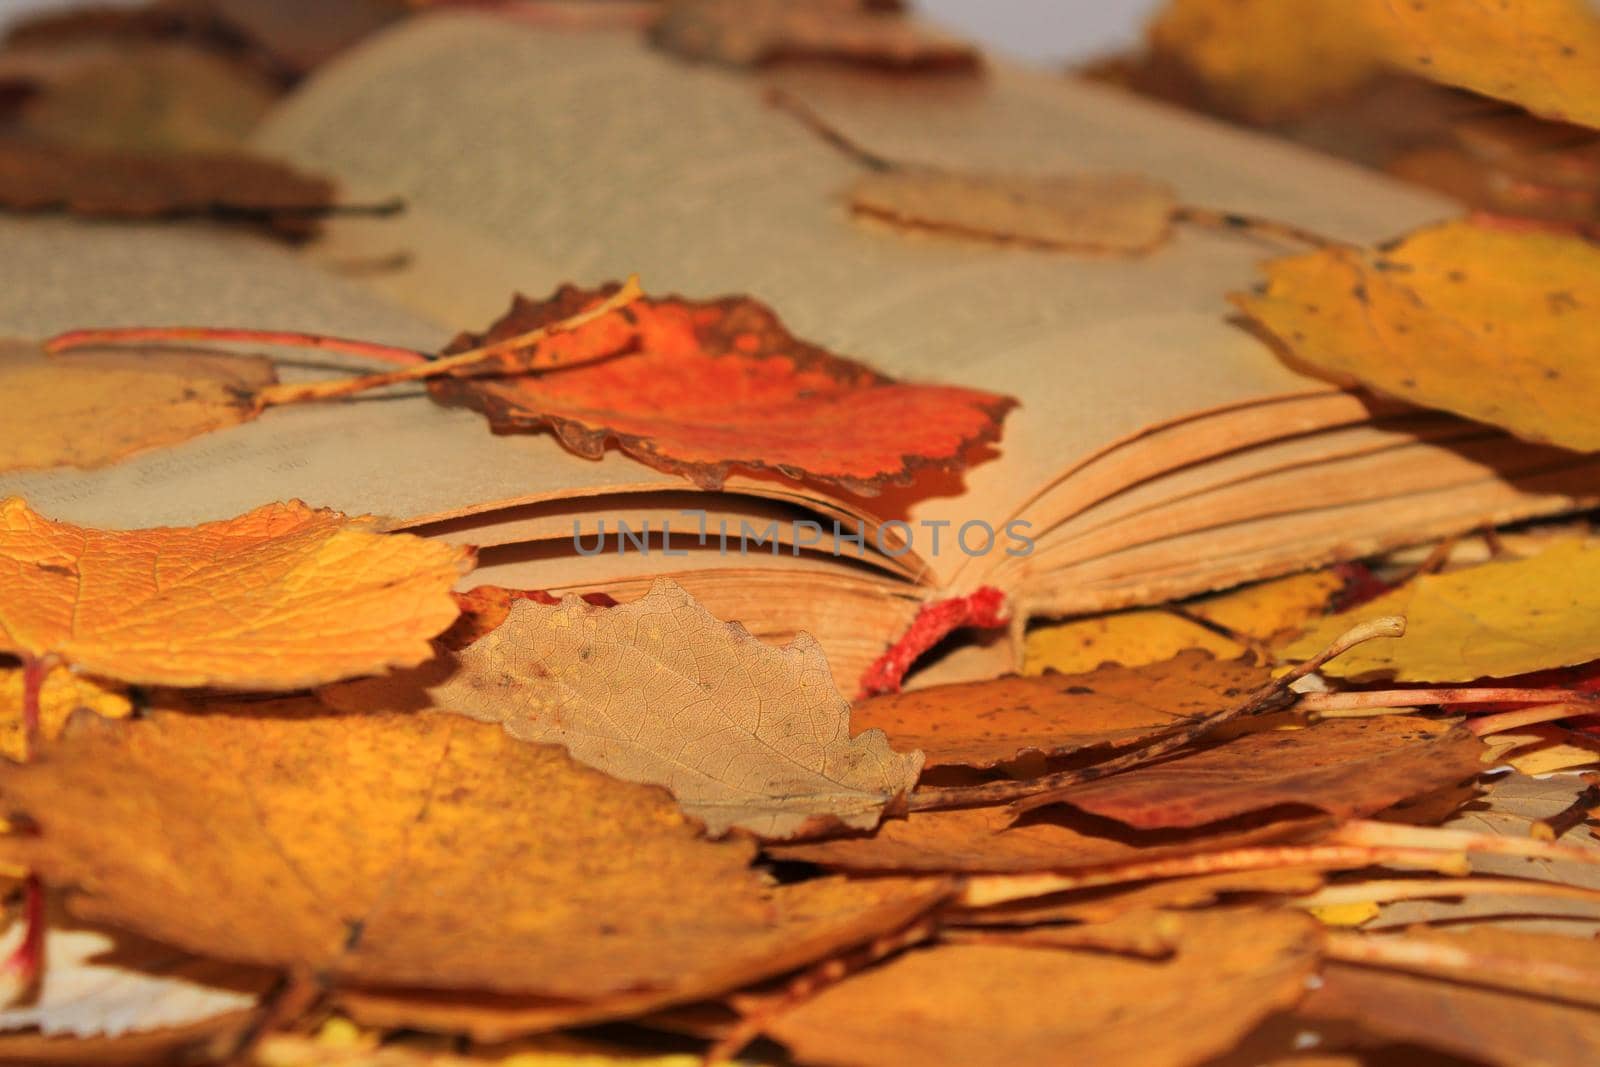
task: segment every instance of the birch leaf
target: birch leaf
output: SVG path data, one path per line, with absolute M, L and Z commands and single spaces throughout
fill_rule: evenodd
M 562 744 L 579 760 L 622 779 L 665 786 L 715 836 L 737 827 L 768 839 L 794 838 L 838 826 L 870 830 L 893 802 L 913 786 L 924 762 L 921 753 L 894 753 L 881 730 L 852 737 L 849 706 L 834 687 L 821 647 L 804 633 L 784 649 L 764 645 L 737 624 L 719 621 L 678 586 L 662 579 L 639 601 L 602 609 L 571 596 L 553 607 L 526 600 L 514 604 L 505 623 L 460 653 L 458 670 L 430 692 L 436 706 L 500 724 L 521 740 Z

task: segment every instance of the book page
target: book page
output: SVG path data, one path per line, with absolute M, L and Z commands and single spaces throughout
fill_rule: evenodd
M 187 524 L 230 517 L 265 503 L 296 498 L 351 514 L 374 514 L 404 526 L 514 503 L 564 502 L 568 512 L 581 513 L 584 498 L 598 494 L 691 490 L 683 480 L 618 455 L 599 462 L 575 456 L 548 434 L 494 435 L 481 415 L 436 404 L 416 386 L 337 403 L 296 405 L 267 411 L 254 421 L 132 456 L 105 467 L 0 473 L 0 496 L 18 495 L 52 518 L 89 525 L 123 528 Z M 77 327 L 172 324 L 280 328 L 354 337 L 428 350 L 440 348 L 454 332 L 324 271 L 262 236 L 182 223 L 107 224 L 42 218 L 0 220 L 0 337 L 41 338 Z M 367 361 L 324 352 L 245 346 L 274 355 L 282 380 L 308 380 L 375 368 Z M 740 479 L 748 492 L 805 503 L 809 496 L 791 483 L 773 477 Z M 0 359 L 25 357 L 28 348 L 0 345 Z M 728 494 L 716 497 L 725 512 L 740 497 Z
M 906 378 L 952 381 L 1020 396 L 995 460 L 969 471 L 963 491 L 911 504 L 907 518 L 1002 521 L 1059 469 L 1109 441 L 1190 412 L 1318 386 L 1288 370 L 1254 338 L 1228 323 L 1227 292 L 1252 284 L 1257 260 L 1280 251 L 1237 236 L 1181 228 L 1170 245 L 1145 258 L 1087 257 L 900 232 L 854 220 L 840 197 L 860 168 L 762 99 L 776 82 L 856 139 L 882 154 L 943 167 L 1038 172 L 1084 169 L 1140 171 L 1169 181 L 1188 202 L 1275 217 L 1343 238 L 1381 238 L 1449 212 L 1445 203 L 1366 172 L 1058 76 L 995 68 L 985 78 L 880 76 L 831 69 L 785 68 L 765 77 L 687 64 L 648 48 L 634 31 L 538 28 L 478 13 L 422 17 L 375 39 L 315 77 L 270 123 L 259 145 L 309 167 L 329 170 L 369 195 L 404 195 L 413 209 L 393 226 L 351 220 L 337 227 L 344 251 L 408 251 L 410 268 L 365 280 L 448 322 L 480 329 L 504 309 L 513 290 L 541 296 L 565 281 L 589 286 L 639 271 L 648 291 L 702 297 L 744 292 L 770 303 L 798 335 Z M 947 576 L 961 561 L 948 555 L 930 562 Z

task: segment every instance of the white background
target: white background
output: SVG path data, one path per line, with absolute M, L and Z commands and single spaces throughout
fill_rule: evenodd
M 1143 20 L 1159 6 L 1160 0 L 915 0 L 916 5 L 937 21 L 985 43 L 990 49 L 1020 58 L 1049 63 L 1082 58 L 1136 42 Z M 82 0 L 0 0 L 0 27 L 23 11 L 74 6 Z M 132 4 L 141 0 L 110 0 Z

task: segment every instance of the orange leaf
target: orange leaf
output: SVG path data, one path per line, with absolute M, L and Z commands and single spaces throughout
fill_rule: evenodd
M 882 729 L 896 746 L 923 749 L 929 767 L 957 764 L 988 768 L 1029 753 L 1058 756 L 1095 748 L 1120 749 L 1228 706 L 1269 680 L 1268 671 L 1241 660 L 1216 660 L 1207 652 L 1192 648 L 1163 663 L 1133 668 L 1110 664 L 1085 674 L 1012 677 L 935 687 L 862 701 L 851 711 L 853 729 Z
M 38 835 L 0 837 L 0 856 L 30 865 L 51 884 L 79 886 L 71 910 L 206 956 L 276 967 L 304 966 L 344 984 L 592 999 L 654 991 L 666 1000 L 702 997 L 791 969 L 907 923 L 948 894 L 945 881 L 892 879 L 863 883 L 828 877 L 780 887 L 751 865 L 757 848 L 745 838 L 710 842 L 660 789 L 621 782 L 575 763 L 557 747 L 518 742 L 496 727 L 451 715 L 374 710 L 358 715 L 333 714 L 302 698 L 154 713 L 134 723 L 81 718 L 34 762 L 6 771 L 6 801 L 38 824 Z
M 901 383 L 791 336 L 770 309 L 745 296 L 700 303 L 671 297 L 641 300 L 546 341 L 553 361 L 571 363 L 556 351 L 562 346 L 623 355 L 535 375 L 451 377 L 430 381 L 430 390 L 442 401 L 466 404 L 484 413 L 497 433 L 552 428 L 568 448 L 585 457 L 600 458 L 611 438 L 627 453 L 658 468 L 683 474 L 705 488 L 719 488 L 731 468 L 766 469 L 838 484 L 857 492 L 874 492 L 886 482 L 905 483 L 922 468 L 961 470 L 969 447 L 998 437 L 1000 421 L 1014 400 L 960 387 Z M 575 315 L 617 288 L 588 292 L 567 286 L 543 303 L 520 298 L 485 335 L 459 337 L 447 351 L 461 351 L 506 339 Z
M 1059 802 L 1145 830 L 1201 825 L 1283 805 L 1306 805 L 1343 817 L 1372 814 L 1408 798 L 1457 784 L 1478 774 L 1485 745 L 1469 732 L 1412 715 L 1326 721 L 1305 729 L 1264 731 L 1239 737 L 1218 746 L 1053 793 L 1027 798 L 1012 806 L 1018 812 Z
M 171 444 L 254 418 L 257 412 L 253 397 L 257 390 L 276 381 L 274 369 L 266 359 L 181 351 L 87 352 L 47 359 L 31 344 L 9 344 L 0 349 L 0 393 L 6 397 L 9 427 L 0 443 L 0 472 L 64 466 L 95 468 L 145 449 Z
M 470 564 L 470 551 L 408 535 L 379 535 L 333 511 L 312 509 L 299 502 L 271 504 L 232 519 L 185 528 L 103 531 L 47 520 L 16 497 L 0 502 L 0 650 L 35 657 L 53 655 L 107 678 L 139 684 L 244 688 L 296 688 L 420 662 L 433 653 L 429 640 L 458 616 L 449 588 Z

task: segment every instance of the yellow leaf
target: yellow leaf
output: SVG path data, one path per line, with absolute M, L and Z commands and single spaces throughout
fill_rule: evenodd
M 1203 649 L 1224 660 L 1237 658 L 1247 651 L 1243 646 L 1183 617 L 1160 610 L 1141 610 L 1081 619 L 1037 627 L 1028 633 L 1025 649 L 1024 674 L 1038 674 L 1051 670 L 1072 674 L 1087 673 L 1108 662 L 1130 667 L 1165 661 L 1188 649 Z
M 1326 664 L 1321 672 L 1334 677 L 1388 676 L 1400 682 L 1459 682 L 1507 676 L 1582 663 L 1600 657 L 1600 548 L 1577 540 L 1559 543 L 1528 559 L 1493 563 L 1438 575 L 1424 575 L 1349 612 L 1327 618 L 1300 637 L 1284 653 L 1290 659 L 1307 659 L 1358 622 L 1386 615 L 1404 615 L 1407 631 L 1401 638 L 1366 642 Z
M 378 535 L 339 514 L 293 502 L 267 505 L 237 518 L 190 527 L 107 532 L 51 521 L 35 513 L 18 497 L 0 502 L 0 651 L 39 657 L 54 655 L 96 674 L 130 683 L 241 688 L 296 688 L 420 662 L 433 653 L 429 641 L 459 614 L 449 589 L 470 564 L 471 551 L 409 535 Z
M 125 718 L 131 713 L 132 707 L 125 690 L 115 684 L 80 675 L 63 666 L 58 666 L 46 675 L 40 691 L 40 730 L 43 737 L 52 739 L 58 736 L 67 719 L 77 710 L 86 709 L 106 718 Z M 0 756 L 20 761 L 28 757 L 29 744 L 25 736 L 22 711 L 23 673 L 22 668 L 0 668 Z
M 1416 231 L 1396 244 L 1372 251 L 1339 246 L 1270 262 L 1265 293 L 1234 296 L 1235 303 L 1279 340 L 1293 359 L 1334 378 L 1504 428 L 1525 439 L 1588 451 L 1600 449 L 1600 422 L 1593 410 L 1600 393 L 1600 362 L 1594 351 L 1600 330 L 1600 247 L 1580 238 L 1544 233 L 1510 232 L 1459 220 Z
M 1329 569 L 1297 574 L 1242 587 L 1185 604 L 1188 613 L 1223 627 L 1230 631 L 1269 643 L 1287 631 L 1296 631 L 1324 613 L 1332 596 L 1342 588 L 1343 581 Z
M 236 358 L 189 352 L 92 352 L 46 357 L 33 344 L 0 344 L 0 391 L 7 403 L 7 430 L 0 438 L 0 472 L 61 466 L 91 468 L 106 465 L 135 452 L 175 443 L 255 417 L 254 391 L 277 380 L 271 363 L 261 358 Z
M 1544 118 L 1600 127 L 1600 17 L 1589 0 L 1497 0 L 1495 4 L 1462 3 L 1457 0 L 1357 0 L 1361 13 L 1389 63 L 1418 75 L 1512 102 Z M 1346 5 L 1336 4 L 1327 7 L 1343 12 Z
M 1358 927 L 1380 915 L 1382 908 L 1372 901 L 1356 901 L 1347 903 L 1314 906 L 1308 909 L 1311 915 L 1326 926 L 1345 927 Z
M 1148 41 L 1157 54 L 1177 60 L 1203 84 L 1213 104 L 1251 121 L 1268 122 L 1289 117 L 1327 97 L 1353 88 L 1380 67 L 1372 38 L 1353 5 L 1322 0 L 1171 0 L 1147 29 Z

